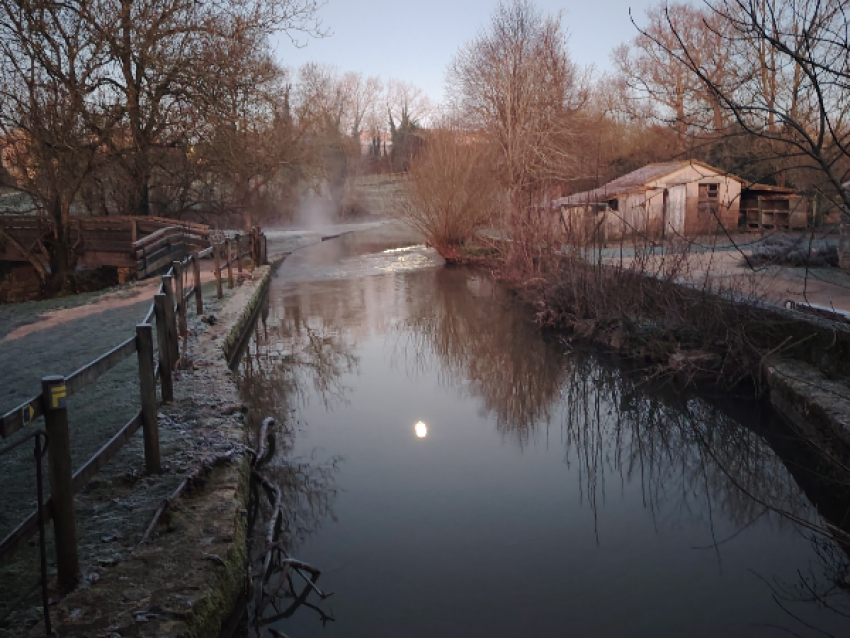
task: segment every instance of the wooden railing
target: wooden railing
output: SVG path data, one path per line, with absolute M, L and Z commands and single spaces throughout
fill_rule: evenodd
M 208 227 L 204 227 L 189 225 L 174 225 L 160 229 L 133 243 L 133 256 L 136 261 L 138 277 L 142 278 L 158 271 L 175 261 L 183 260 L 191 250 L 203 247 L 209 244 L 210 233 Z
M 262 264 L 267 263 L 267 245 L 266 238 L 259 228 L 253 228 L 250 234 L 236 234 L 234 238 L 226 238 L 218 245 L 220 249 L 213 249 L 214 267 L 217 283 L 217 294 L 219 299 L 223 296 L 222 283 L 224 268 L 227 272 L 228 288 L 232 289 L 234 285 L 233 265 L 235 261 L 238 275 L 242 273 L 244 260 L 247 256 L 253 265 L 258 262 Z
M 74 497 L 115 455 L 139 428 L 143 429 L 146 472 L 150 474 L 160 473 L 160 458 L 157 413 L 157 380 L 162 401 L 166 404 L 174 400 L 173 373 L 180 359 L 180 340 L 182 336 L 184 353 L 188 339 L 187 308 L 189 300 L 194 296 L 197 315 L 203 314 L 203 302 L 200 260 L 210 255 L 214 255 L 218 297 L 222 298 L 222 268 L 220 264 L 220 252 L 224 248 L 230 287 L 233 287 L 232 265 L 235 260 L 240 273 L 246 256 L 253 267 L 265 263 L 265 238 L 257 228 L 249 235 L 237 235 L 235 239 L 220 243 L 211 243 L 205 250 L 191 252 L 185 259 L 172 261 L 172 266 L 165 275 L 151 305 L 142 322 L 136 326 L 135 334 L 69 376 L 44 376 L 40 393 L 0 417 L 0 436 L 6 439 L 43 416 L 48 443 L 48 469 L 52 497 L 28 517 L 0 543 L 0 563 L 36 533 L 40 524 L 53 519 L 59 582 L 70 585 L 75 583 L 79 572 Z M 96 382 L 103 375 L 133 354 L 137 354 L 141 409 L 81 467 L 73 472 L 68 427 L 67 398 Z M 149 247 L 172 235 L 164 233 L 142 245 Z M 155 321 L 157 342 L 154 346 L 152 321 Z M 165 258 L 164 253 L 151 263 L 151 267 Z M 194 247 L 185 237 L 186 233 L 183 228 L 184 244 Z

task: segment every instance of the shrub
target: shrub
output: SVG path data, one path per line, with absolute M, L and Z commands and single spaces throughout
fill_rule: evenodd
M 435 129 L 427 134 L 421 152 L 413 160 L 394 215 L 424 235 L 427 241 L 448 261 L 459 259 L 461 247 L 472 239 L 476 232 L 489 224 L 498 201 L 498 191 L 493 175 L 493 158 L 490 148 L 472 134 L 453 127 Z
M 786 265 L 796 267 L 838 267 L 838 249 L 834 246 L 815 246 L 805 237 L 792 237 L 785 235 L 775 235 L 767 238 L 755 248 L 748 262 L 754 267 L 758 267 L 770 265 Z

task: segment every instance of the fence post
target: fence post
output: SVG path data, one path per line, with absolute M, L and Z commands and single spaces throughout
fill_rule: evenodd
M 228 281 L 228 288 L 233 290 L 234 284 L 232 264 L 232 240 L 228 238 L 226 241 L 226 255 L 227 259 Z
M 167 305 L 167 295 L 163 293 L 157 293 L 154 298 L 155 315 L 157 330 L 158 354 L 159 361 L 162 399 L 164 403 L 169 403 L 173 401 L 173 384 L 172 371 L 173 365 L 171 361 L 168 336 L 166 307 Z
M 221 267 L 220 263 L 219 246 L 216 245 L 215 241 L 211 239 L 211 245 L 213 253 L 216 280 L 217 294 L 217 298 L 220 299 L 223 297 L 222 282 Z
M 203 313 L 203 305 L 201 279 L 201 269 L 198 251 L 193 251 L 191 256 L 193 272 L 194 287 L 194 291 L 196 303 L 196 314 L 200 317 Z
M 60 376 L 47 376 L 42 379 L 42 398 L 44 406 L 44 417 L 48 440 L 48 453 L 49 477 L 51 488 L 51 507 L 53 515 L 58 577 L 60 585 L 70 587 L 76 584 L 79 573 L 79 566 L 74 503 L 73 470 L 69 441 L 65 378 Z
M 178 261 L 174 261 L 172 265 L 174 271 L 175 293 L 177 301 L 178 334 L 182 337 L 186 337 L 188 333 L 187 326 L 186 307 L 184 283 L 184 270 L 182 262 Z
M 235 240 L 236 252 L 236 260 L 237 264 L 238 274 L 241 278 L 243 268 L 242 265 L 242 251 L 240 245 L 241 241 L 244 236 L 238 233 Z
M 157 413 L 156 381 L 154 373 L 153 332 L 151 324 L 138 324 L 136 328 L 140 386 L 141 407 L 146 469 L 148 474 L 158 474 L 160 470 L 160 455 Z
M 261 234 L 261 265 L 268 265 L 267 242 L 267 238 L 265 234 Z
M 166 332 L 168 337 L 169 357 L 169 365 L 173 368 L 179 359 L 179 341 L 177 331 L 175 312 L 173 278 L 171 275 L 163 275 L 162 280 L 163 290 L 166 296 L 165 312 L 166 326 Z

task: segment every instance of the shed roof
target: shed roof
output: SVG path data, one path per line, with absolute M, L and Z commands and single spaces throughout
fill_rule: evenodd
M 743 191 L 760 192 L 770 192 L 780 194 L 796 194 L 795 188 L 783 187 L 758 183 L 753 183 L 746 187 Z
M 733 175 L 727 175 L 721 170 L 696 160 L 682 160 L 669 162 L 649 164 L 641 168 L 626 174 L 596 189 L 571 195 L 553 201 L 554 206 L 589 203 L 609 200 L 616 195 L 640 189 L 647 184 L 688 166 L 697 166 L 708 170 L 717 175 L 724 175 L 743 183 L 741 179 Z

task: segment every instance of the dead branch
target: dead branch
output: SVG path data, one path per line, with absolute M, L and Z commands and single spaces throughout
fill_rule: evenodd
M 256 467 L 260 466 L 267 460 L 266 456 L 268 452 L 267 444 L 267 440 L 270 440 L 273 435 L 268 433 L 269 427 L 275 425 L 276 421 L 273 417 L 266 417 L 263 421 L 259 433 L 256 457 L 252 465 Z
M 206 479 L 215 467 L 231 462 L 233 458 L 233 453 L 229 452 L 205 458 L 198 467 L 190 471 L 170 496 L 163 501 L 155 513 L 153 519 L 136 547 L 136 552 L 145 543 L 155 528 L 160 518 L 176 499 L 180 497 L 188 487 L 197 488 L 205 485 Z
M 258 436 L 257 451 L 252 462 L 252 477 L 265 490 L 271 502 L 272 510 L 266 527 L 265 542 L 265 550 L 262 557 L 262 566 L 257 574 L 249 573 L 249 581 L 253 583 L 257 575 L 261 584 L 255 614 L 256 622 L 265 625 L 291 616 L 299 607 L 304 606 L 316 610 L 324 624 L 335 619 L 307 601 L 309 594 L 313 591 L 323 600 L 332 595 L 319 589 L 316 583 L 321 574 L 320 570 L 307 563 L 290 557 L 284 547 L 283 541 L 278 539 L 278 522 L 284 520 L 282 489 L 256 469 L 270 458 L 271 452 L 267 443 L 273 441 L 273 436 L 268 429 L 275 424 L 275 419 L 269 416 L 263 420 Z M 296 591 L 291 575 L 294 570 L 307 583 L 299 595 Z M 288 597 L 294 597 L 295 601 L 281 613 L 275 601 Z M 279 570 L 277 586 L 273 592 L 267 590 L 275 569 Z M 278 613 L 270 618 L 263 618 L 264 611 L 270 603 Z M 275 636 L 284 634 L 272 632 Z

